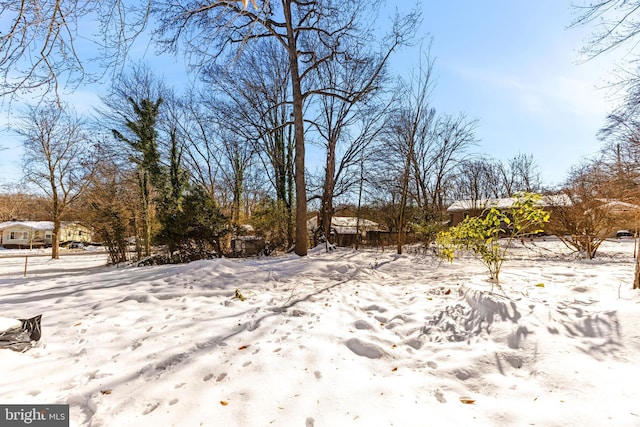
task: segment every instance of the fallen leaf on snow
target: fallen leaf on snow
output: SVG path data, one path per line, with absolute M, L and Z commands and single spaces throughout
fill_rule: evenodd
M 468 397 L 460 397 L 459 400 L 464 404 L 474 404 L 476 400 Z
M 227 401 L 221 400 L 220 403 L 222 406 L 226 406 L 230 403 Z

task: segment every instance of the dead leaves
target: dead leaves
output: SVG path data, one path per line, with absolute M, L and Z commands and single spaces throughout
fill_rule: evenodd
M 221 400 L 220 403 L 222 406 L 226 406 L 229 405 L 229 402 L 224 400 Z
M 430 288 L 427 293 L 427 299 L 432 301 L 434 296 L 437 297 L 448 296 L 452 295 L 452 289 L 449 287 L 442 286 L 438 286 L 436 287 Z
M 236 289 L 235 292 L 234 299 L 237 299 L 241 301 L 246 301 L 246 297 L 241 293 L 239 289 Z

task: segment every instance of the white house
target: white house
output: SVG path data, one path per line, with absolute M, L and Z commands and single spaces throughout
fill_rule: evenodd
M 7 248 L 27 248 L 51 246 L 53 238 L 53 221 L 9 221 L 0 223 L 0 246 Z M 90 243 L 92 239 L 92 230 L 88 227 L 76 222 L 62 222 L 61 226 L 59 239 L 61 245 L 67 244 L 72 242 L 81 243 Z

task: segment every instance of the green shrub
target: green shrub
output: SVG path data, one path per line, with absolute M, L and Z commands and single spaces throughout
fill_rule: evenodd
M 458 225 L 439 233 L 436 239 L 439 255 L 452 262 L 458 249 L 472 252 L 489 270 L 490 278 L 497 283 L 502 264 L 505 260 L 513 239 L 518 239 L 530 235 L 534 235 L 542 232 L 545 224 L 549 221 L 549 213 L 536 204 L 541 198 L 540 194 L 528 193 L 518 193 L 511 207 L 499 209 L 495 207 L 488 208 L 478 217 L 468 217 Z

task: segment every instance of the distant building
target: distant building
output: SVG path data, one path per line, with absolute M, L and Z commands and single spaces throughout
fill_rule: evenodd
M 9 221 L 0 223 L 0 246 L 8 249 L 23 248 L 35 248 L 51 246 L 53 239 L 53 221 Z M 92 229 L 77 222 L 62 222 L 61 224 L 59 240 L 61 245 L 68 245 L 72 243 L 79 244 L 86 244 L 92 241 Z
M 356 241 L 361 242 L 366 239 L 368 233 L 379 229 L 379 224 L 366 219 L 354 217 L 340 217 L 332 216 L 330 235 L 327 236 L 330 242 L 339 246 L 347 247 L 355 245 Z M 308 220 L 308 229 L 310 233 L 316 233 L 318 226 L 318 218 L 315 217 Z
M 232 256 L 237 257 L 259 256 L 265 254 L 266 243 L 265 238 L 256 236 L 239 236 L 231 239 L 231 244 Z
M 516 200 L 516 198 L 489 198 L 491 199 L 469 200 L 461 200 L 453 202 L 447 210 L 449 217 L 449 225 L 453 226 L 457 225 L 468 217 L 476 217 L 481 216 L 484 211 L 491 208 L 504 209 L 511 208 Z M 559 195 L 551 195 L 543 196 L 537 203 L 538 206 L 545 208 L 550 208 L 566 206 L 570 206 L 572 202 L 568 196 L 561 194 Z

